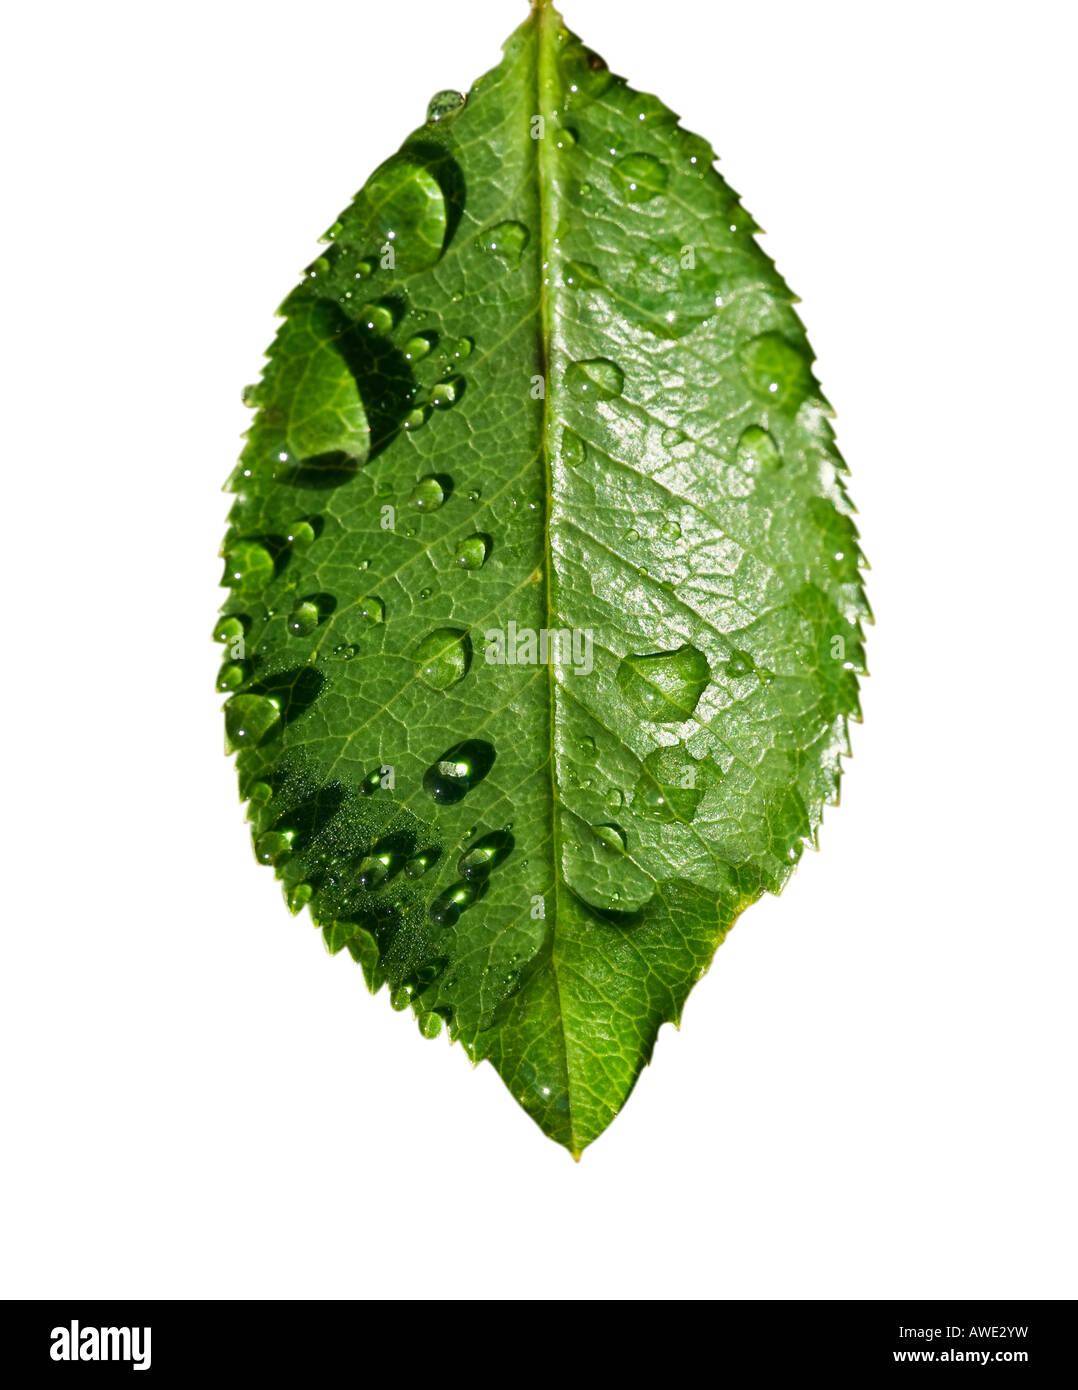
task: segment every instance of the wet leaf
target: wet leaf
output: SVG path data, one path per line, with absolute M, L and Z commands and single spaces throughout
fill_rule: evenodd
M 426 1037 L 446 1028 L 474 1060 L 488 1059 L 541 1129 L 578 1156 L 623 1106 L 665 1020 L 674 1020 L 738 914 L 765 891 L 779 892 L 834 798 L 863 663 L 860 555 L 829 417 L 791 294 L 754 238 L 755 224 L 713 167 L 713 151 L 657 99 L 627 87 L 542 4 L 506 43 L 504 61 L 465 94 L 436 93 L 424 124 L 370 177 L 290 296 L 261 381 L 245 394 L 257 411 L 232 487 L 219 686 L 257 856 L 280 876 L 289 909 L 309 912 L 331 952 L 347 951 L 398 1009 L 412 1008 Z

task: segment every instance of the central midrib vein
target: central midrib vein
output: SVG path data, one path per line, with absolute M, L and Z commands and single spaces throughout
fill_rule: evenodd
M 561 625 L 555 621 L 553 553 L 549 540 L 554 499 L 550 447 L 554 397 L 552 285 L 555 255 L 554 232 L 560 222 L 557 186 L 549 166 L 545 123 L 560 106 L 555 57 L 555 29 L 561 21 L 546 0 L 536 0 L 534 19 L 536 27 L 536 100 L 534 113 L 545 121 L 536 144 L 540 257 L 539 281 L 542 370 L 544 388 L 542 453 L 544 473 L 544 537 L 545 625 L 549 631 Z M 553 925 L 551 929 L 551 966 L 565 1065 L 571 1150 L 578 1157 L 573 1119 L 572 1086 L 564 1013 L 558 972 L 557 937 L 561 903 L 560 870 L 561 820 L 556 775 L 555 717 L 557 706 L 556 664 L 548 662 L 549 755 L 553 870 Z M 551 95 L 558 95 L 557 107 L 552 105 Z

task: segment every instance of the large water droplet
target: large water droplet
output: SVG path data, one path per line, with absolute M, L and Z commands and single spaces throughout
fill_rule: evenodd
M 487 775 L 495 760 L 495 751 L 492 745 L 482 740 L 469 740 L 446 751 L 425 773 L 423 783 L 425 791 L 439 804 L 456 804 Z
M 463 539 L 457 547 L 455 553 L 456 563 L 461 567 L 468 570 L 476 570 L 482 567 L 486 560 L 490 550 L 491 542 L 489 537 L 478 533 Z
M 642 203 L 666 192 L 668 175 L 665 165 L 653 156 L 640 152 L 635 152 L 626 155 L 616 161 L 613 167 L 613 175 L 616 186 L 624 198 L 631 202 Z
M 482 836 L 468 847 L 458 860 L 458 872 L 462 878 L 470 881 L 485 878 L 496 867 L 506 859 L 514 847 L 514 837 L 506 831 L 497 831 Z
M 427 475 L 419 480 L 413 489 L 409 501 L 419 511 L 428 512 L 436 510 L 442 506 L 449 490 L 447 478 L 442 475 Z
M 679 540 L 682 534 L 680 524 L 676 521 L 671 519 L 664 522 L 660 527 L 660 535 L 665 541 L 672 542 Z
M 269 696 L 252 694 L 234 696 L 225 704 L 226 746 L 230 752 L 249 746 L 257 746 L 278 729 L 281 718 L 279 701 Z
M 593 825 L 592 832 L 599 844 L 608 852 L 621 854 L 625 852 L 627 845 L 627 839 L 624 831 L 619 825 L 612 823 Z
M 447 121 L 457 114 L 464 106 L 466 102 L 466 95 L 451 89 L 437 91 L 428 104 L 426 119 L 428 123 L 437 123 Z
M 359 606 L 359 613 L 365 625 L 369 627 L 377 626 L 384 621 L 385 609 L 383 601 L 378 596 L 370 595 L 361 600 Z
M 739 438 L 736 456 L 738 465 L 745 471 L 751 473 L 760 470 L 775 470 L 782 464 L 781 454 L 771 434 L 759 426 L 754 425 L 747 428 Z
M 425 874 L 437 856 L 434 851 L 429 850 L 412 857 L 404 866 L 404 875 L 411 880 L 418 880 Z
M 397 301 L 387 299 L 366 304 L 360 312 L 360 324 L 369 331 L 378 334 L 387 334 L 395 327 L 400 315 L 400 307 Z
M 413 336 L 407 341 L 404 348 L 404 355 L 410 361 L 420 361 L 431 352 L 437 339 L 437 335 L 431 331 Z
M 432 169 L 417 158 L 402 154 L 392 157 L 375 172 L 361 191 L 345 220 L 349 227 L 356 227 L 356 241 L 374 242 L 380 246 L 388 242 L 393 246 L 397 269 L 409 271 L 431 267 L 442 255 L 449 221 L 446 199 L 439 181 Z
M 784 411 L 794 414 L 813 388 L 810 366 L 804 353 L 778 333 L 770 332 L 761 335 L 741 347 L 739 354 L 743 373 L 750 387 L 759 398 Z
M 565 376 L 566 384 L 572 395 L 581 400 L 606 400 L 620 396 L 624 386 L 624 375 L 620 367 L 609 359 L 597 358 L 575 362 L 568 367 Z
M 514 270 L 519 264 L 524 250 L 529 239 L 528 229 L 518 221 L 504 221 L 490 228 L 483 234 L 482 243 L 485 249 L 502 259 Z
M 629 655 L 621 660 L 616 681 L 628 704 L 641 717 L 659 722 L 675 722 L 692 716 L 703 692 L 712 677 L 705 655 L 690 644 L 684 644 L 675 650 L 644 655 Z
M 260 863 L 275 866 L 284 862 L 290 856 L 294 831 L 268 831 L 258 836 L 254 842 L 255 855 Z
M 413 654 L 419 677 L 430 687 L 437 690 L 449 689 L 463 679 L 469 668 L 471 657 L 470 641 L 466 633 L 458 629 L 445 627 L 436 629 L 425 637 L 416 648 Z

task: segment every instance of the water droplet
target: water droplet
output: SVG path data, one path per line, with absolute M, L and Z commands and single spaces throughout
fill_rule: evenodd
M 428 105 L 426 118 L 428 123 L 436 123 L 445 121 L 456 115 L 464 106 L 466 102 L 466 96 L 460 92 L 449 89 L 438 91 L 432 98 Z
M 614 812 L 618 811 L 625 805 L 625 798 L 623 792 L 619 789 L 615 788 L 611 788 L 607 793 L 604 799 L 604 804 L 609 811 Z
M 231 644 L 244 637 L 249 621 L 237 615 L 228 615 L 219 619 L 213 630 L 213 640 L 220 643 Z
M 292 634 L 298 636 L 306 636 L 313 632 L 317 627 L 322 618 L 317 605 L 314 601 L 308 599 L 297 602 L 290 612 L 287 622 L 288 631 Z
M 456 563 L 461 567 L 468 570 L 476 570 L 482 567 L 489 553 L 491 545 L 490 538 L 484 535 L 477 533 L 463 539 L 456 548 L 455 557 Z
M 578 137 L 576 131 L 570 127 L 562 127 L 554 133 L 554 140 L 556 148 L 560 150 L 568 150 L 572 148 L 576 145 Z
M 313 889 L 311 884 L 306 882 L 299 882 L 286 891 L 286 900 L 289 911 L 293 914 L 299 913 L 305 905 L 310 902 L 313 895 Z
M 324 257 L 319 257 L 307 267 L 305 273 L 308 277 L 313 279 L 328 276 L 331 269 L 331 264 L 328 258 Z
M 456 804 L 487 775 L 495 760 L 495 752 L 492 744 L 479 740 L 469 740 L 446 751 L 425 773 L 423 781 L 424 790 L 439 804 Z
M 475 505 L 480 501 L 481 495 L 480 490 L 476 489 L 471 489 L 467 495 L 467 499 L 471 505 Z
M 587 455 L 587 447 L 583 439 L 573 431 L 564 428 L 561 435 L 561 458 L 568 467 L 579 467 L 585 462 Z
M 580 752 L 583 758 L 590 762 L 594 762 L 597 754 L 597 747 L 595 739 L 589 735 L 587 735 L 580 739 L 579 746 Z
M 635 152 L 626 155 L 617 160 L 613 167 L 614 181 L 622 196 L 634 203 L 641 203 L 666 192 L 668 175 L 665 165 L 654 157 L 642 152 Z
M 426 586 L 419 591 L 418 597 L 420 601 L 425 601 L 429 599 L 433 592 L 433 588 Z
M 464 378 L 459 375 L 454 375 L 435 383 L 431 390 L 430 397 L 430 404 L 435 409 L 445 409 L 457 403 L 463 394 L 465 386 Z
M 419 428 L 428 420 L 431 413 L 431 407 L 425 404 L 414 408 L 406 415 L 402 425 L 406 431 L 413 431 Z
M 345 661 L 351 660 L 358 654 L 359 648 L 357 644 L 351 643 L 343 643 L 337 645 L 333 650 L 333 656 L 338 659 Z
M 420 361 L 431 352 L 437 339 L 437 335 L 431 331 L 413 336 L 404 345 L 404 355 L 410 361 Z
M 467 673 L 471 658 L 471 644 L 466 632 L 446 627 L 436 629 L 425 637 L 416 648 L 413 654 L 419 676 L 431 689 L 446 690 L 460 682 Z
M 249 746 L 257 746 L 277 730 L 281 719 L 279 702 L 270 696 L 254 694 L 234 695 L 225 704 L 226 746 L 230 752 Z
M 404 869 L 405 876 L 412 880 L 417 880 L 425 874 L 436 856 L 433 851 L 427 851 L 413 857 L 405 864 Z
M 776 332 L 761 335 L 742 346 L 739 352 L 743 373 L 751 389 L 763 400 L 781 410 L 794 414 L 814 388 L 809 363 L 804 353 Z
M 448 489 L 446 485 L 448 480 L 439 475 L 427 475 L 419 480 L 413 489 L 409 500 L 412 506 L 423 512 L 435 511 L 443 505 Z
M 640 808 L 666 822 L 679 821 L 686 824 L 692 821 L 703 795 L 703 787 L 696 787 L 696 769 L 681 745 L 654 749 L 644 760 L 642 771 L 634 790 L 634 808 Z
M 639 540 L 639 532 L 635 527 L 631 527 L 624 533 L 624 540 L 629 543 L 634 543 Z
M 399 319 L 400 307 L 396 301 L 387 299 L 366 304 L 360 312 L 360 324 L 369 331 L 378 334 L 386 334 L 392 331 Z
M 731 649 L 726 665 L 726 674 L 730 677 L 739 678 L 755 672 L 755 664 L 750 654 L 741 650 Z
M 412 994 L 412 989 L 409 985 L 405 984 L 393 990 L 390 996 L 390 1000 L 391 1008 L 398 1012 L 403 1011 L 408 1008 L 411 1002 Z
M 661 443 L 664 448 L 673 449 L 685 442 L 687 437 L 684 431 L 674 427 L 670 427 L 663 430 L 661 437 Z
M 359 605 L 360 615 L 367 626 L 376 626 L 384 622 L 385 610 L 384 602 L 378 597 L 371 595 L 362 599 Z
M 381 765 L 366 775 L 359 784 L 358 791 L 362 796 L 369 796 L 381 789 L 383 780 L 383 771 Z
M 425 1039 L 432 1039 L 438 1036 L 442 1027 L 442 1019 L 436 1011 L 432 1010 L 418 1016 L 417 1020 L 420 1032 Z
M 445 195 L 433 170 L 417 156 L 401 154 L 392 157 L 375 172 L 361 191 L 345 218 L 346 224 L 357 227 L 357 239 L 380 246 L 388 241 L 394 246 L 397 270 L 411 271 L 428 268 L 436 263 L 442 253 L 449 224 L 449 213 Z
M 446 348 L 447 354 L 455 360 L 462 360 L 469 357 L 474 347 L 474 342 L 471 338 L 464 336 L 447 343 Z
M 620 396 L 624 386 L 624 373 L 614 362 L 604 358 L 597 358 L 575 362 L 566 370 L 565 381 L 571 394 L 581 400 L 606 400 Z
M 476 884 L 464 882 L 453 886 L 447 893 L 436 899 L 429 909 L 430 919 L 438 926 L 450 926 L 456 923 L 463 911 L 475 901 L 477 894 Z
M 523 252 L 529 239 L 528 229 L 521 223 L 514 221 L 504 221 L 490 228 L 483 235 L 482 240 L 483 248 L 504 260 L 513 270 L 519 265 Z
M 370 277 L 373 273 L 374 268 L 372 262 L 367 259 L 361 259 L 356 262 L 354 269 L 354 278 L 361 279 Z
M 249 591 L 263 587 L 271 581 L 275 572 L 274 558 L 266 547 L 256 541 L 239 541 L 230 546 L 226 552 L 223 584 L 235 589 Z
M 357 570 L 361 572 L 367 570 L 370 565 L 369 559 L 361 559 L 356 566 Z
M 222 693 L 235 691 L 246 682 L 250 675 L 250 664 L 244 661 L 225 663 L 220 669 L 216 682 L 216 689 Z
M 459 858 L 457 868 L 461 878 L 472 881 L 486 877 L 509 856 L 514 846 L 514 840 L 511 834 L 501 831 L 485 835 L 471 844 Z
M 261 382 L 244 386 L 241 395 L 242 404 L 249 408 L 255 408 L 258 404 L 258 395 Z
M 665 540 L 671 542 L 678 540 L 681 536 L 681 528 L 678 522 L 671 520 L 667 520 L 660 526 L 660 536 Z
M 759 470 L 774 470 L 781 466 L 782 460 L 781 454 L 771 434 L 762 428 L 754 425 L 746 429 L 740 437 L 737 447 L 737 462 L 742 469 L 748 472 Z
M 254 842 L 255 855 L 260 863 L 268 865 L 278 865 L 288 858 L 291 852 L 291 844 L 294 837 L 294 831 L 268 831 L 258 836 Z
M 688 643 L 674 650 L 645 655 L 629 655 L 622 659 L 617 673 L 617 683 L 630 707 L 641 717 L 660 722 L 674 722 L 691 717 L 711 677 L 709 665 L 703 653 Z
M 358 867 L 358 881 L 361 887 L 372 891 L 380 887 L 388 879 L 392 862 L 392 856 L 387 853 L 377 853 L 363 857 Z
M 625 833 L 619 825 L 612 823 L 599 824 L 592 827 L 592 832 L 598 842 L 605 850 L 615 853 L 624 853 L 627 846 L 627 841 Z
M 316 518 L 314 523 L 305 518 L 294 523 L 288 536 L 289 543 L 298 548 L 307 548 L 316 538 L 321 525 L 320 519 Z

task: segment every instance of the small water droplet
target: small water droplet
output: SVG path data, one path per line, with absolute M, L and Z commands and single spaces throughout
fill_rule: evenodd
M 480 490 L 476 489 L 471 489 L 467 495 L 467 499 L 471 505 L 475 505 L 480 501 L 481 495 Z
M 571 127 L 562 127 L 555 132 L 554 137 L 556 148 L 563 150 L 568 150 L 572 148 L 576 145 L 578 137 L 576 131 Z
M 437 91 L 428 104 L 426 118 L 428 123 L 437 123 L 447 121 L 457 114 L 464 106 L 466 102 L 466 95 L 451 89 Z
M 477 887 L 472 883 L 463 882 L 453 886 L 447 893 L 436 899 L 429 909 L 430 920 L 440 926 L 450 926 L 456 923 L 463 911 L 475 901 L 477 894 Z
M 469 740 L 446 751 L 425 773 L 423 783 L 425 791 L 439 804 L 456 804 L 487 775 L 495 760 L 495 752 L 492 745 L 482 740 Z
M 751 389 L 763 400 L 777 408 L 794 414 L 813 389 L 811 372 L 807 358 L 802 351 L 777 333 L 769 332 L 757 337 L 741 347 L 739 354 L 743 373 Z
M 271 581 L 275 572 L 274 558 L 266 547 L 256 541 L 239 541 L 230 546 L 225 554 L 225 572 L 222 583 L 227 586 L 244 592 L 263 587 Z
M 424 586 L 419 592 L 418 597 L 420 601 L 426 601 L 432 596 L 433 590 L 430 586 Z
M 762 428 L 754 425 L 746 429 L 739 438 L 736 457 L 739 466 L 747 472 L 753 472 L 759 469 L 771 471 L 781 466 L 782 460 L 781 454 L 771 434 Z
M 624 373 L 614 362 L 604 358 L 597 358 L 575 362 L 566 370 L 565 381 L 571 394 L 579 400 L 606 400 L 620 396 L 624 386 Z
M 625 803 L 625 798 L 623 792 L 617 788 L 611 788 L 607 793 L 604 799 L 604 804 L 609 811 L 614 812 L 621 810 Z
M 345 661 L 351 660 L 358 654 L 359 648 L 357 644 L 351 643 L 343 643 L 337 645 L 333 650 L 333 656 L 338 659 Z
M 459 375 L 454 375 L 435 383 L 430 392 L 430 404 L 435 409 L 444 409 L 452 406 L 457 403 L 463 394 L 465 386 L 465 379 Z
M 411 880 L 419 880 L 427 871 L 436 855 L 431 851 L 426 851 L 408 860 L 404 867 L 404 875 Z
M 361 259 L 356 262 L 354 269 L 354 278 L 361 279 L 370 277 L 373 273 L 374 267 L 372 262 L 367 259 Z
M 286 891 L 286 900 L 289 911 L 293 914 L 299 913 L 305 905 L 310 902 L 313 895 L 313 889 L 311 884 L 306 882 L 299 882 Z
M 394 328 L 399 320 L 400 310 L 398 302 L 388 299 L 366 304 L 360 312 L 360 324 L 369 331 L 378 334 L 387 334 Z
M 504 221 L 490 228 L 483 234 L 482 241 L 484 249 L 496 255 L 514 269 L 519 265 L 524 250 L 529 239 L 528 229 L 520 222 L 512 221 Z
M 446 484 L 448 480 L 443 476 L 435 475 L 427 475 L 419 480 L 413 489 L 409 500 L 412 506 L 423 512 L 435 511 L 443 505 L 448 491 Z
M 631 527 L 624 533 L 624 540 L 629 543 L 634 543 L 639 540 L 639 532 L 635 527 Z
M 359 607 L 360 614 L 366 626 L 376 626 L 384 622 L 385 610 L 384 602 L 378 597 L 371 595 L 361 600 Z
M 564 463 L 570 467 L 579 467 L 585 462 L 587 455 L 587 447 L 583 439 L 573 431 L 564 428 L 561 435 L 561 456 Z
M 641 152 L 634 152 L 617 159 L 613 167 L 614 182 L 623 197 L 634 203 L 642 203 L 666 192 L 668 180 L 667 169 L 663 163 L 651 155 Z
M 625 853 L 627 842 L 625 832 L 619 825 L 612 823 L 593 825 L 592 832 L 598 842 L 604 849 L 614 853 Z
M 678 540 L 681 536 L 681 528 L 678 522 L 671 520 L 667 520 L 660 526 L 660 536 L 665 540 L 671 542 Z
M 253 694 L 233 695 L 225 704 L 226 746 L 230 752 L 245 747 L 258 745 L 276 731 L 281 719 L 279 702 L 271 696 Z
M 216 682 L 216 689 L 221 693 L 236 691 L 250 678 L 250 664 L 245 661 L 226 662 L 219 670 Z
M 688 643 L 674 650 L 644 655 L 629 655 L 622 659 L 617 673 L 617 683 L 630 707 L 641 717 L 660 722 L 674 722 L 691 717 L 711 677 L 709 665 L 703 653 Z
M 388 880 L 392 861 L 391 855 L 383 852 L 366 856 L 359 862 L 357 878 L 360 886 L 370 891 L 375 890 Z
M 437 340 L 437 335 L 432 332 L 426 332 L 414 336 L 405 343 L 404 354 L 409 361 L 420 361 L 431 352 Z
M 291 846 L 294 835 L 293 831 L 268 831 L 258 836 L 254 842 L 255 856 L 261 864 L 278 865 L 288 858 L 291 852 Z
M 431 689 L 446 690 L 460 682 L 467 673 L 471 658 L 471 644 L 466 632 L 446 627 L 436 629 L 425 637 L 416 648 L 413 655 L 417 666 L 417 674 Z
M 314 631 L 321 620 L 321 616 L 318 606 L 313 600 L 308 599 L 297 602 L 292 609 L 287 620 L 288 631 L 292 634 L 298 636 L 306 636 Z
M 687 437 L 684 431 L 674 427 L 670 427 L 663 430 L 661 437 L 661 443 L 664 448 L 673 449 L 685 442 Z
M 455 553 L 456 564 L 467 570 L 476 570 L 482 567 L 488 556 L 491 546 L 490 537 L 477 533 L 463 539 L 457 547 Z
M 755 672 L 755 664 L 750 654 L 744 651 L 732 649 L 729 655 L 726 665 L 726 673 L 729 677 L 740 678 Z
M 459 858 L 457 868 L 462 879 L 472 881 L 486 877 L 509 856 L 514 846 L 513 836 L 504 830 L 484 835 L 470 845 Z
M 419 1029 L 423 1037 L 429 1040 L 438 1036 L 442 1027 L 442 1019 L 436 1011 L 430 1010 L 418 1016 L 417 1020 Z
M 682 745 L 654 749 L 644 760 L 641 773 L 634 790 L 634 807 L 644 810 L 666 822 L 680 821 L 686 824 L 692 821 L 703 795 L 703 787 L 696 787 L 696 772 Z
M 213 630 L 213 640 L 220 643 L 231 644 L 244 637 L 249 621 L 237 615 L 227 615 L 219 619 Z
M 451 341 L 446 346 L 447 355 L 456 360 L 462 360 L 470 356 L 474 346 L 474 342 L 471 338 L 464 336 Z
M 419 428 L 429 419 L 431 412 L 431 407 L 425 404 L 414 408 L 404 417 L 403 428 L 408 431 L 413 431 Z

